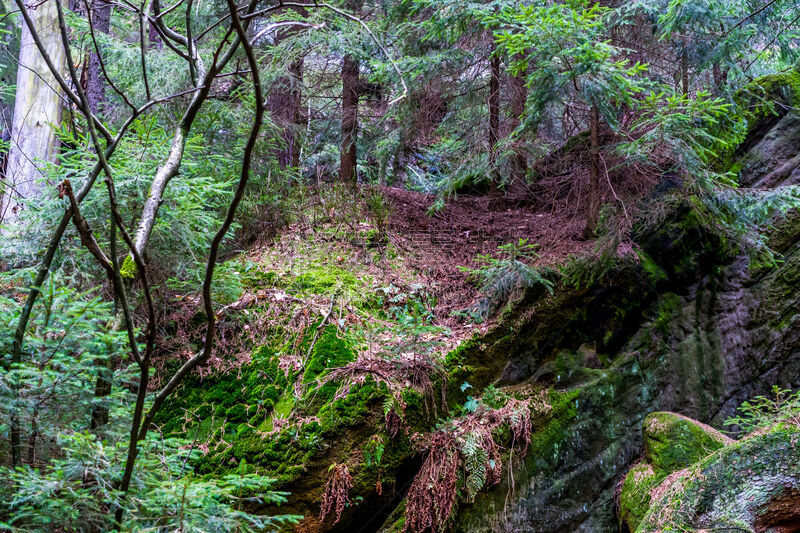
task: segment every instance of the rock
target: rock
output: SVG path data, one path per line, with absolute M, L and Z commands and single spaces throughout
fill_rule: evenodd
M 644 460 L 634 465 L 625 477 L 620 487 L 619 504 L 619 519 L 631 531 L 636 531 L 650 507 L 650 492 L 662 481 L 672 473 L 687 467 L 706 457 L 711 453 L 735 441 L 706 425 L 679 414 L 668 412 L 656 412 L 648 415 L 645 419 L 642 426 L 645 454 Z
M 738 163 L 741 168 L 740 173 L 740 184 L 747 187 L 764 189 L 787 185 L 794 185 L 800 183 L 800 124 L 800 113 L 794 110 L 790 110 L 763 136 L 754 145 Z
M 638 528 L 630 530 L 638 533 L 653 533 L 668 530 L 672 531 L 733 530 L 780 533 L 796 531 L 800 528 L 800 448 L 796 445 L 800 436 L 800 428 L 795 421 L 786 421 L 775 425 L 767 430 L 758 431 L 724 447 L 696 462 L 689 467 L 675 472 L 650 491 L 651 503 Z M 628 476 L 638 475 L 633 470 Z
M 646 417 L 643 424 L 645 459 L 655 470 L 667 473 L 686 467 L 722 447 L 733 442 L 730 438 L 709 426 L 681 415 L 669 412 L 653 412 Z
M 739 158 L 733 168 L 740 171 L 739 183 L 743 186 L 763 189 L 800 183 L 800 155 L 797 150 L 800 145 L 800 114 L 796 109 L 800 101 L 800 70 L 795 69 L 762 77 L 749 84 L 736 98 L 745 109 L 745 115 L 749 124 L 748 133 L 738 150 Z
M 467 532 L 508 531 L 522 532 L 617 531 L 618 523 L 613 504 L 615 489 L 624 475 L 640 457 L 648 437 L 651 456 L 659 455 L 653 433 L 646 437 L 641 428 L 649 412 L 669 410 L 716 426 L 733 414 L 740 402 L 768 392 L 774 384 L 788 389 L 800 387 L 800 226 L 798 213 L 790 213 L 788 221 L 780 224 L 784 262 L 772 269 L 750 271 L 747 256 L 731 256 L 725 243 L 712 237 L 678 208 L 656 237 L 642 236 L 640 245 L 668 275 L 659 282 L 619 266 L 608 282 L 543 299 L 521 300 L 517 313 L 460 354 L 461 363 L 477 371 L 465 380 L 480 388 L 503 376 L 505 367 L 531 370 L 513 374 L 517 383 L 539 378 L 567 402 L 552 420 L 532 433 L 532 451 L 523 465 L 514 466 L 514 486 L 504 482 L 459 510 L 452 530 Z M 559 360 L 593 342 L 605 367 L 572 369 L 569 382 L 558 382 Z M 698 457 L 694 447 L 666 454 L 665 468 L 678 467 Z M 690 433 L 701 427 L 672 414 L 666 427 Z M 703 428 L 696 436 L 702 446 L 714 447 L 726 440 Z M 643 466 L 635 470 L 645 488 L 661 480 Z M 643 500 L 637 516 L 644 516 Z

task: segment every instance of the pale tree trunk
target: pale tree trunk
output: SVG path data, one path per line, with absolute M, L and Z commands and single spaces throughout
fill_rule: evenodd
M 23 23 L 19 57 L 14 114 L 6 172 L 4 177 L 2 201 L 0 201 L 0 220 L 5 224 L 15 224 L 25 203 L 34 200 L 42 194 L 41 169 L 44 163 L 54 161 L 57 154 L 55 128 L 61 123 L 62 101 L 57 82 L 38 50 L 27 25 Z M 46 0 L 30 11 L 32 20 L 54 64 L 63 69 L 65 54 L 58 32 L 56 0 Z
M 346 54 L 343 60 L 341 76 L 343 85 L 342 106 L 341 144 L 339 177 L 342 182 L 355 182 L 357 177 L 356 163 L 357 159 L 357 150 L 356 145 L 358 125 L 358 105 L 359 63 L 352 55 Z
M 489 164 L 491 176 L 491 191 L 495 193 L 499 191 L 500 174 L 497 165 L 497 146 L 499 134 L 500 90 L 500 57 L 494 52 L 490 59 L 491 72 L 490 75 L 488 105 L 489 117 L 488 139 L 489 145 Z
M 688 52 L 686 48 L 686 44 L 685 43 L 681 54 L 680 61 L 681 81 L 682 91 L 684 95 L 688 95 L 689 91 L 689 63 Z

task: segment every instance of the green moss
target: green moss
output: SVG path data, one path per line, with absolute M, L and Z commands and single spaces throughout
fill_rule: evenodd
M 650 414 L 644 419 L 645 453 L 646 458 L 656 471 L 668 473 L 684 468 L 731 442 L 730 438 L 713 429 L 698 422 L 678 414 L 669 412 L 655 412 Z
M 800 70 L 796 68 L 790 70 L 761 77 L 748 84 L 736 94 L 735 99 L 742 110 L 742 114 L 747 121 L 747 134 L 751 133 L 761 129 L 773 117 L 779 114 L 779 110 L 787 107 L 797 107 L 800 103 Z
M 796 444 L 800 434 L 800 427 L 793 423 L 778 423 L 766 431 L 757 432 L 706 456 L 678 474 L 667 479 L 652 493 L 656 496 L 636 531 L 640 533 L 654 533 L 658 531 L 682 531 L 739 529 L 748 531 L 759 530 L 771 530 L 765 521 L 771 518 L 769 505 L 784 493 L 786 487 L 796 487 L 800 482 L 800 453 Z
M 312 347 L 304 345 L 300 347 L 304 352 L 310 348 L 311 352 L 306 363 L 302 380 L 303 384 L 309 384 L 322 375 L 328 369 L 340 367 L 355 359 L 356 355 L 346 340 L 340 338 L 337 334 L 337 328 L 331 325 L 326 327 L 319 333 L 319 337 Z M 324 402 L 330 400 L 336 392 L 337 384 L 329 383 L 313 391 L 313 395 Z
M 120 276 L 124 279 L 134 279 L 138 271 L 137 266 L 132 256 L 128 255 L 124 260 L 120 268 Z
M 770 103 L 780 102 L 792 106 L 796 106 L 800 101 L 800 70 L 796 69 L 792 69 L 786 71 L 763 76 L 755 80 L 746 86 L 743 92 L 764 99 L 766 105 L 758 106 L 751 112 L 756 115 L 761 114 L 774 113 L 774 106 L 769 107 Z
M 310 352 L 302 376 L 287 374 L 280 368 L 280 359 L 269 346 L 261 346 L 253 352 L 251 362 L 238 370 L 200 379 L 193 376 L 163 408 L 160 419 L 168 433 L 184 433 L 199 417 L 198 406 L 202 406 L 203 413 L 212 415 L 213 421 L 202 421 L 201 436 L 209 445 L 209 451 L 195 462 L 197 472 L 204 475 L 221 475 L 231 472 L 243 461 L 260 473 L 276 478 L 279 486 L 284 486 L 298 479 L 306 470 L 311 461 L 343 428 L 364 424 L 373 410 L 372 404 L 384 394 L 372 383 L 356 387 L 344 398 L 334 399 L 337 385 L 331 382 L 319 388 L 317 380 L 330 369 L 342 366 L 356 357 L 347 340 L 338 337 L 336 326 L 328 326 L 319 331 L 313 326 L 308 329 L 298 350 L 301 354 Z M 297 426 L 292 425 L 265 438 L 265 432 L 274 430 L 273 420 L 289 418 L 294 410 L 315 421 Z M 305 386 L 305 393 L 299 401 L 295 398 L 294 383 L 298 380 Z
M 661 297 L 656 307 L 656 313 L 652 323 L 662 334 L 666 335 L 670 334 L 672 327 L 675 323 L 675 317 L 680 311 L 684 304 L 681 298 L 673 293 L 664 293 Z
M 260 347 L 254 351 L 251 363 L 242 367 L 239 373 L 233 372 L 207 377 L 203 379 L 196 376 L 189 377 L 178 392 L 167 400 L 159 413 L 157 420 L 163 427 L 164 432 L 168 434 L 181 434 L 197 420 L 206 421 L 210 416 L 214 419 L 213 423 L 209 420 L 205 423 L 206 427 L 201 436 L 205 437 L 210 432 L 222 426 L 224 433 L 235 433 L 235 426 L 261 414 L 261 420 L 268 414 L 287 388 L 290 381 L 285 373 L 280 369 L 278 357 L 269 347 Z
M 291 290 L 301 290 L 316 294 L 329 294 L 339 290 L 346 293 L 352 292 L 356 292 L 362 284 L 352 273 L 343 269 L 335 267 L 325 267 L 321 268 L 310 268 L 297 276 L 290 286 Z
M 688 467 L 704 459 L 714 452 L 734 442 L 716 430 L 689 418 L 670 412 L 656 412 L 648 414 L 643 423 L 645 450 L 645 461 L 636 464 L 625 476 L 620 494 L 620 520 L 627 524 L 629 531 L 636 531 L 649 511 L 651 500 L 651 490 L 671 474 Z
M 641 267 L 650 280 L 651 284 L 656 284 L 667 279 L 667 272 L 657 264 L 650 255 L 640 248 L 637 248 L 636 251 Z
M 557 461 L 559 456 L 561 446 L 569 440 L 569 434 L 571 427 L 571 422 L 577 415 L 576 401 L 580 394 L 578 389 L 561 393 L 552 389 L 548 393 L 548 398 L 550 409 L 547 422 L 531 435 L 528 456 L 537 461 Z
M 650 490 L 662 480 L 663 476 L 655 473 L 652 466 L 646 463 L 638 463 L 629 470 L 623 482 L 619 499 L 619 518 L 621 523 L 627 524 L 630 531 L 635 531 L 648 511 L 650 502 Z

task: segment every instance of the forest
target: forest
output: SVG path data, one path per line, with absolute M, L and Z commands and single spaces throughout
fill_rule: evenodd
M 167 0 L 3 0 L 0 11 L 0 532 L 553 532 L 800 532 L 800 3 L 796 0 Z

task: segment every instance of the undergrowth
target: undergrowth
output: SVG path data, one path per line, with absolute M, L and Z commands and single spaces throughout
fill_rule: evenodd
M 506 303 L 515 292 L 525 287 L 540 285 L 552 295 L 553 289 L 553 281 L 546 277 L 545 272 L 529 264 L 540 257 L 535 251 L 538 244 L 528 244 L 527 239 L 520 238 L 518 242 L 505 244 L 498 247 L 498 257 L 488 254 L 480 255 L 474 260 L 481 265 L 477 268 L 460 267 L 462 271 L 468 273 L 470 279 L 476 283 L 483 298 L 466 311 L 475 320 L 479 322 L 484 321 L 500 307 Z
M 459 501 L 472 501 L 479 491 L 500 483 L 503 464 L 502 444 L 507 443 L 509 465 L 513 465 L 513 455 L 515 451 L 521 459 L 527 454 L 532 427 L 532 409 L 546 411 L 547 405 L 533 405 L 531 400 L 521 400 L 506 396 L 502 404 L 496 403 L 501 399 L 489 393 L 485 398 L 469 400 L 462 410 L 463 415 L 443 423 L 431 433 L 414 435 L 412 439 L 418 451 L 427 455 L 408 492 L 405 514 L 405 532 L 420 533 L 425 531 L 440 532 L 446 530 Z

